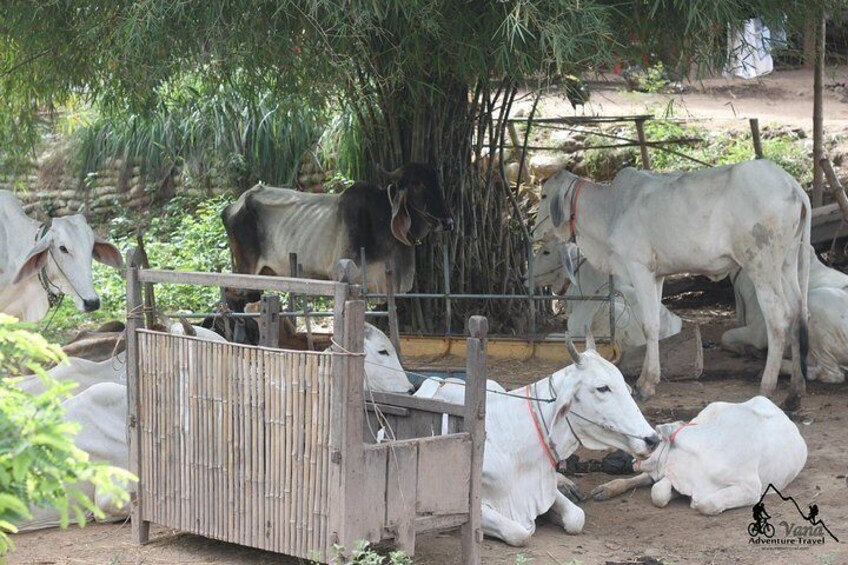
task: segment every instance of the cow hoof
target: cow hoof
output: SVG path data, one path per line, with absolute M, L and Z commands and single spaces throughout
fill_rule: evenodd
M 590 492 L 589 497 L 596 501 L 605 501 L 610 498 L 610 494 L 605 485 L 601 485 L 596 487 Z
M 653 387 L 642 386 L 637 384 L 635 394 L 635 398 L 639 401 L 646 401 L 650 399 L 653 395 L 655 391 Z
M 576 504 L 580 502 L 583 498 L 578 486 L 571 480 L 561 475 L 558 475 L 557 480 L 557 487 L 558 491 L 572 502 Z
M 801 400 L 799 395 L 792 393 L 787 396 L 787 397 L 781 405 L 781 409 L 788 413 L 793 413 L 798 411 L 801 407 Z

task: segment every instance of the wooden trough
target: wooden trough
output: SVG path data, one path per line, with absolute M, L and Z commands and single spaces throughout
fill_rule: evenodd
M 130 257 L 127 281 L 128 311 L 127 337 L 130 470 L 140 478 L 131 511 L 134 539 L 146 543 L 151 523 L 216 539 L 322 562 L 333 560 L 340 545 L 347 555 L 357 541 L 390 542 L 413 555 L 416 533 L 461 527 L 463 563 L 479 563 L 482 539 L 480 487 L 485 433 L 486 319 L 474 316 L 469 322 L 466 404 L 458 405 L 404 395 L 364 392 L 364 304 L 359 286 L 353 284 L 355 267 L 348 261 L 339 264 L 337 282 L 274 277 L 181 272 L 138 269 Z M 162 334 L 145 329 L 141 285 L 188 284 L 289 292 L 334 298 L 334 349 L 323 352 L 304 352 L 208 341 L 194 337 Z

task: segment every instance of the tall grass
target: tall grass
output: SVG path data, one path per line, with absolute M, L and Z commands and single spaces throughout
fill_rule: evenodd
M 236 189 L 244 189 L 259 181 L 277 185 L 292 183 L 301 156 L 317 142 L 328 120 L 326 108 L 315 108 L 295 98 L 282 98 L 269 92 L 256 91 L 229 84 L 208 86 L 188 74 L 162 88 L 155 108 L 143 114 L 96 108 L 73 132 L 75 153 L 73 157 L 76 172 L 82 177 L 101 168 L 117 157 L 143 167 L 147 173 L 161 178 L 180 166 L 192 179 L 208 183 L 212 178 Z

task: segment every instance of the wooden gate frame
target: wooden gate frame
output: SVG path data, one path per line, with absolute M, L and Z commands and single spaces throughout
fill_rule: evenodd
M 481 479 L 485 438 L 487 319 L 478 315 L 469 320 L 466 392 L 464 405 L 386 393 L 363 398 L 365 305 L 360 286 L 349 283 L 356 279 L 356 266 L 346 259 L 336 265 L 336 282 L 269 276 L 185 272 L 139 269 L 133 253 L 129 253 L 127 273 L 127 358 L 129 470 L 139 477 L 143 457 L 140 386 L 139 338 L 145 312 L 141 289 L 156 284 L 183 284 L 240 288 L 249 290 L 286 292 L 334 298 L 334 340 L 342 352 L 333 364 L 329 450 L 328 534 L 320 547 L 309 548 L 309 555 L 286 550 L 287 554 L 329 562 L 340 545 L 347 555 L 359 539 L 374 543 L 393 540 L 396 546 L 413 555 L 416 533 L 461 527 L 463 563 L 479 564 L 482 539 Z M 451 418 L 457 433 L 399 440 L 375 445 L 366 444 L 369 425 L 366 411 L 384 411 L 422 419 Z M 138 544 L 149 541 L 149 516 L 143 515 L 143 487 L 140 481 L 131 501 L 132 534 Z M 430 488 L 453 474 L 458 482 L 448 493 Z M 246 539 L 206 534 L 225 541 L 268 549 L 265 545 Z M 154 449 L 149 457 L 158 457 Z

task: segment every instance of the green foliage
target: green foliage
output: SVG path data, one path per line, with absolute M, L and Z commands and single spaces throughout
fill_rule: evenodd
M 161 212 L 146 220 L 136 217 L 117 216 L 109 224 L 108 238 L 124 253 L 137 245 L 135 235 L 137 226 L 147 223 L 147 228 L 143 230 L 145 246 L 152 268 L 214 272 L 223 272 L 230 269 L 230 257 L 226 234 L 220 216 L 223 209 L 231 200 L 227 195 L 203 200 L 176 198 L 168 203 Z M 95 262 L 93 266 L 93 283 L 101 298 L 101 309 L 93 313 L 81 314 L 70 300 L 65 300 L 55 314 L 48 315 L 49 324 L 45 323 L 44 334 L 57 339 L 70 331 L 88 324 L 126 318 L 125 283 L 122 273 Z M 219 290 L 213 287 L 161 285 L 156 287 L 157 308 L 163 312 L 209 312 L 220 300 Z
M 70 129 L 75 137 L 75 165 L 81 176 L 101 168 L 114 158 L 122 158 L 141 165 L 155 178 L 164 178 L 176 167 L 182 168 L 196 185 L 207 186 L 214 182 L 243 190 L 260 181 L 273 185 L 291 184 L 299 161 L 304 152 L 315 144 L 326 120 L 320 106 L 316 109 L 291 98 L 276 96 L 268 91 L 251 91 L 240 75 L 234 82 L 211 86 L 203 82 L 197 73 L 189 71 L 160 86 L 155 106 L 143 115 L 126 108 L 116 116 L 101 102 L 93 111 L 73 113 L 74 122 Z
M 644 74 L 636 76 L 639 84 L 640 90 L 649 93 L 658 93 L 663 92 L 670 82 L 667 77 L 665 68 L 662 61 L 658 61 L 646 69 Z
M 77 448 L 72 439 L 79 426 L 64 421 L 61 402 L 68 396 L 75 384 L 52 381 L 41 366 L 46 363 L 62 363 L 65 358 L 61 350 L 10 317 L 0 313 L 0 451 L 0 558 L 12 547 L 7 534 L 16 532 L 13 522 L 30 517 L 29 506 L 50 506 L 60 511 L 62 527 L 66 527 L 71 513 L 84 525 L 86 512 L 102 518 L 103 514 L 75 484 L 90 482 L 103 492 L 125 502 L 130 498 L 119 485 L 136 479 L 124 470 L 89 461 L 87 453 Z M 46 392 L 36 396 L 23 392 L 14 385 L 15 378 L 25 368 L 40 376 L 48 384 Z
M 645 137 L 650 141 L 666 141 L 675 139 L 698 138 L 702 141 L 693 145 L 669 145 L 670 149 L 715 166 L 731 164 L 753 159 L 755 156 L 750 131 L 722 130 L 712 130 L 696 125 L 669 120 L 658 119 L 645 122 Z M 812 166 L 803 143 L 789 137 L 774 137 L 762 140 L 764 156 L 781 166 L 801 184 L 807 187 L 812 181 Z M 638 148 L 630 147 L 619 149 L 601 149 L 588 151 L 585 160 L 586 174 L 592 178 L 606 181 L 611 180 L 617 171 L 625 164 L 641 166 Z M 650 150 L 652 169 L 661 172 L 693 170 L 703 168 L 703 165 L 682 155 L 669 152 L 657 147 Z M 595 145 L 614 144 L 616 140 L 594 135 L 587 137 L 587 143 Z M 636 139 L 635 127 L 616 133 L 623 137 Z
M 364 540 L 359 540 L 355 543 L 349 559 L 343 557 L 345 550 L 344 546 L 334 545 L 334 549 L 335 555 L 331 558 L 330 563 L 340 565 L 412 565 L 414 560 L 402 551 L 392 551 L 386 556 L 381 555 L 369 547 L 369 543 Z

